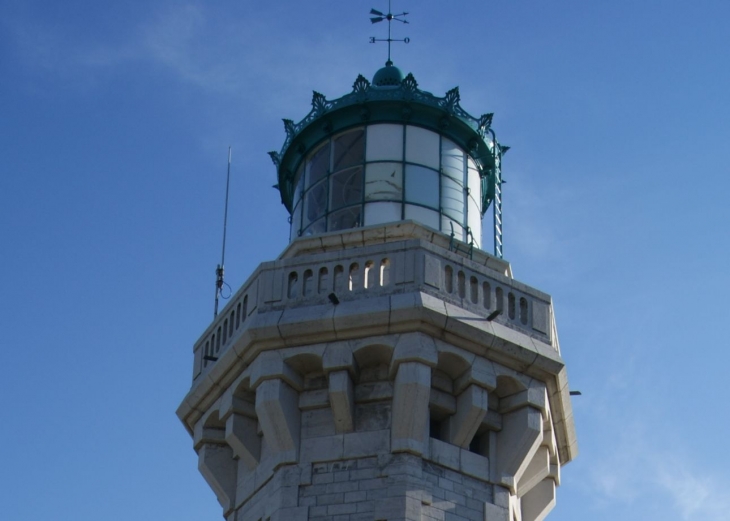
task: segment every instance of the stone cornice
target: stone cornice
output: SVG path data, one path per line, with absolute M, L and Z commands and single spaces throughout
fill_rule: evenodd
M 392 335 L 408 332 L 421 332 L 452 345 L 481 356 L 513 370 L 545 382 L 548 391 L 561 461 L 567 464 L 577 453 L 577 448 L 566 372 L 563 361 L 553 347 L 503 325 L 493 322 L 422 292 L 417 292 L 372 298 L 364 302 L 354 300 L 335 306 L 323 304 L 294 309 L 273 310 L 258 314 L 245 330 L 233 339 L 232 348 L 225 351 L 211 368 L 198 378 L 176 413 L 191 433 L 200 417 L 246 369 L 260 353 L 269 350 L 292 348 L 299 353 L 314 350 L 329 342 L 371 338 L 375 335 Z

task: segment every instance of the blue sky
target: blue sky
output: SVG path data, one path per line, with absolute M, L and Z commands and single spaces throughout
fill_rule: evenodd
M 234 147 L 226 279 L 236 289 L 258 263 L 275 258 L 288 242 L 287 214 L 273 189 L 275 170 L 265 152 L 279 149 L 285 137 L 281 118 L 301 119 L 309 110 L 312 89 L 334 98 L 348 92 L 359 72 L 370 78 L 385 59 L 385 48 L 367 43 L 369 36 L 383 36 L 384 27 L 369 26 L 369 8 L 387 9 L 385 2 L 210 2 L 134 1 L 120 2 L 0 0 L 0 332 L 2 336 L 0 518 L 10 520 L 220 519 L 220 506 L 198 473 L 191 440 L 173 413 L 190 385 L 193 343 L 212 318 L 214 268 L 219 259 L 227 147 Z M 393 49 L 396 64 L 415 75 L 421 88 L 440 95 L 458 84 L 464 108 L 476 115 L 492 111 L 499 139 L 513 148 L 505 158 L 505 253 L 518 279 L 553 295 L 562 351 L 573 387 L 584 394 L 573 401 L 581 455 L 564 469 L 552 520 L 730 521 L 730 457 L 727 450 L 728 304 L 730 117 L 730 4 L 722 0 L 504 1 L 396 1 L 393 9 L 410 11 L 411 26 L 393 28 L 412 42 Z

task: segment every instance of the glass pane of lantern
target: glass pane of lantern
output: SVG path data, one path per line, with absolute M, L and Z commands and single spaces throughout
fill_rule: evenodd
M 441 209 L 443 213 L 447 215 L 452 219 L 460 223 L 464 223 L 464 217 L 466 200 L 464 188 L 458 182 L 445 175 L 441 175 Z
M 307 228 L 303 231 L 302 236 L 309 236 L 325 232 L 326 220 L 323 218 L 313 223 Z
M 446 216 L 442 215 L 441 220 L 441 231 L 449 236 L 452 232 L 452 225 L 453 227 L 454 238 L 459 241 L 466 242 L 465 231 L 464 227 L 458 222 L 453 220 Z
M 482 227 L 481 218 L 480 207 L 471 196 L 468 199 L 468 213 L 467 217 L 468 225 L 473 235 L 475 246 L 481 248 L 481 225 Z M 465 242 L 469 242 L 472 238 L 467 237 Z
M 362 192 L 363 188 L 362 167 L 355 167 L 330 175 L 330 211 L 342 207 L 362 202 Z
M 328 218 L 328 231 L 331 231 L 347 229 L 358 227 L 361 225 L 361 206 L 359 205 L 354 207 L 346 208 L 330 214 Z
M 301 220 L 302 210 L 303 204 L 300 202 L 294 209 L 292 213 L 292 218 L 290 238 L 292 240 L 298 237 L 300 232 L 301 224 Z
M 365 201 L 384 200 L 401 200 L 403 187 L 402 172 L 402 163 L 370 163 L 366 165 L 365 186 Z
M 481 186 L 482 184 L 480 175 L 475 163 L 469 157 L 468 162 L 467 178 L 469 198 L 472 198 L 474 203 L 480 208 L 481 206 L 481 199 L 482 191 Z
M 439 215 L 436 211 L 421 207 L 407 204 L 405 207 L 405 219 L 411 219 L 419 222 L 436 230 L 439 230 Z
M 387 160 L 396 160 L 401 161 L 403 158 L 403 125 L 381 124 L 378 125 L 371 125 L 367 127 L 366 161 Z
M 374 202 L 365 204 L 365 216 L 364 225 L 370 225 L 394 222 L 401 220 L 401 212 L 402 204 L 399 202 Z
M 470 159 L 469 163 L 469 167 L 467 171 L 467 177 L 469 192 L 471 196 L 475 198 L 475 200 L 479 201 L 481 197 L 481 181 L 479 173 L 472 161 Z M 474 165 L 474 168 L 471 166 Z
M 405 186 L 405 198 L 407 202 L 417 203 L 437 209 L 439 208 L 439 175 L 436 171 L 423 167 L 412 165 L 406 165 Z
M 463 151 L 454 143 L 448 139 L 442 138 L 441 151 L 441 158 L 442 172 L 455 180 L 456 180 L 463 184 L 465 179 L 465 164 Z
M 294 190 L 292 204 L 294 207 L 298 203 L 302 195 L 303 188 L 304 184 L 304 175 L 303 177 L 304 169 L 304 162 L 301 162 L 295 177 L 296 183 Z
M 406 126 L 406 161 L 421 164 L 435 169 L 439 169 L 439 135 L 431 131 L 418 127 Z
M 307 162 L 306 170 L 307 179 L 306 186 L 311 186 L 324 177 L 328 173 L 330 162 L 330 148 L 329 141 L 310 156 Z
M 320 217 L 324 215 L 326 209 L 327 193 L 327 186 L 325 181 L 323 181 L 308 190 L 305 194 L 304 221 L 304 226 L 306 226 Z
M 359 128 L 347 132 L 338 136 L 333 139 L 334 146 L 333 161 L 333 171 L 351 166 L 363 164 L 364 158 L 364 128 Z

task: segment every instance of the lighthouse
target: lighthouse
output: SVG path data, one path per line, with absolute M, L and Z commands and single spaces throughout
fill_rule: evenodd
M 474 117 L 462 108 L 458 87 L 439 96 L 422 89 L 413 74 L 405 74 L 390 60 L 372 76 L 357 76 L 351 91 L 333 100 L 315 91 L 310 113 L 299 122 L 284 119 L 286 136 L 282 149 L 272 153 L 280 198 L 290 217 L 290 242 L 278 258 L 259 265 L 193 345 L 192 386 L 176 412 L 191 436 L 200 471 L 220 503 L 222 516 L 229 521 L 537 521 L 545 518 L 554 506 L 562 467 L 578 455 L 566 368 L 561 356 L 551 296 L 514 279 L 502 249 L 501 178 L 503 147 L 492 128 L 492 113 Z M 482 229 L 483 218 L 490 210 L 492 226 Z

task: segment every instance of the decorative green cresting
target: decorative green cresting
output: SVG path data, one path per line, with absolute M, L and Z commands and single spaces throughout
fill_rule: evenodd
M 298 123 L 284 119 L 286 139 L 280 152 L 268 152 L 277 168 L 279 190 L 282 202 L 291 214 L 293 206 L 293 196 L 296 183 L 295 174 L 300 164 L 306 156 L 318 143 L 334 134 L 359 125 L 378 123 L 406 123 L 430 129 L 449 138 L 467 151 L 477 164 L 482 182 L 481 186 L 482 216 L 486 212 L 499 191 L 497 185 L 501 183 L 501 158 L 508 148 L 499 143 L 491 127 L 493 114 L 489 113 L 475 119 L 461 107 L 458 87 L 449 90 L 444 97 L 439 97 L 418 88 L 418 84 L 413 75 L 409 73 L 398 85 L 389 84 L 400 72 L 394 65 L 388 65 L 377 72 L 374 79 L 387 78 L 380 85 L 372 84 L 360 74 L 354 82 L 352 92 L 334 100 L 327 100 L 325 96 L 317 92 L 313 94 L 311 111 Z M 501 214 L 499 232 L 501 237 Z

